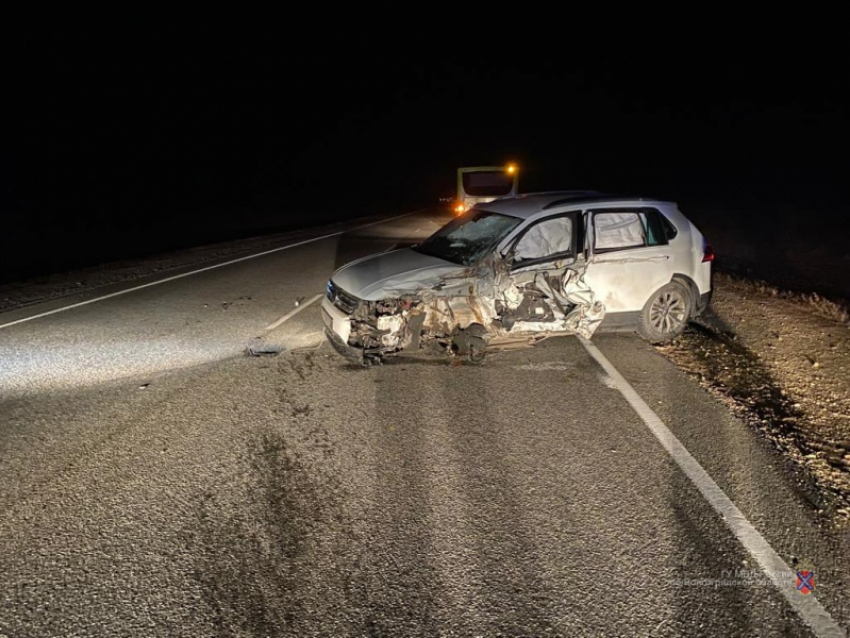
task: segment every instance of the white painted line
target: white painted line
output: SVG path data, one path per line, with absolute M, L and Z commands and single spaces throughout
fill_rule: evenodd
M 427 209 L 419 209 L 419 210 L 374 222 L 353 228 L 305 240 L 284 246 L 256 253 L 198 269 L 118 291 L 98 297 L 61 307 L 9 322 L 0 325 L 0 329 L 6 328 L 23 323 L 76 308 L 119 296 L 132 292 L 190 276 L 203 272 L 219 268 L 266 255 L 300 246 L 332 237 L 413 215 Z
M 823 638 L 843 638 L 847 636 L 813 594 L 803 595 L 796 590 L 794 572 L 775 551 L 695 459 L 596 346 L 589 341 L 579 337 L 583 346 L 611 378 L 612 386 L 620 392 L 654 435 L 717 513 L 721 516 L 734 534 L 796 611 L 813 630 L 816 635 Z
M 302 310 L 322 297 L 322 294 L 318 294 L 306 301 L 302 303 L 297 307 L 271 324 L 266 327 L 265 330 L 267 332 L 276 328 L 298 313 Z

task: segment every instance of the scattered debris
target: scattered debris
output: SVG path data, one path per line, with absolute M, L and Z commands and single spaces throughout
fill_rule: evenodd
M 282 353 L 285 349 L 282 345 L 263 342 L 252 344 L 246 348 L 246 353 L 250 356 L 256 357 L 263 356 L 273 356 Z
M 535 363 L 531 362 L 523 365 L 514 366 L 514 369 L 526 371 L 564 371 L 574 369 L 575 365 L 569 365 L 564 362 L 545 362 Z
M 601 383 L 610 389 L 620 391 L 615 381 L 606 373 L 603 374 L 599 374 L 598 376 Z

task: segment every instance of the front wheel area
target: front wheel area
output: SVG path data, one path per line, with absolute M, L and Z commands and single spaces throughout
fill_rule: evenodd
M 667 284 L 654 293 L 646 303 L 641 313 L 638 328 L 639 334 L 652 343 L 660 343 L 672 340 L 682 333 L 690 317 L 691 310 L 693 306 L 689 290 L 684 284 L 674 281 Z
M 451 343 L 449 347 L 452 354 L 458 356 L 466 358 L 469 362 L 477 364 L 483 363 L 486 352 L 486 340 L 487 330 L 480 324 L 472 324 L 465 329 L 456 329 L 452 337 Z

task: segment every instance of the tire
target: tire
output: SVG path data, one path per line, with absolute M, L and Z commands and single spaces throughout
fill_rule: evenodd
M 452 352 L 456 355 L 464 358 L 471 363 L 475 364 L 479 364 L 483 363 L 486 353 L 486 330 L 481 324 L 472 324 L 465 329 L 458 329 L 453 336 L 453 340 L 451 346 Z
M 642 309 L 638 326 L 638 332 L 643 338 L 652 343 L 661 343 L 669 341 L 680 335 L 686 327 L 693 306 L 689 289 L 683 284 L 677 281 L 672 281 L 661 288 L 653 294 Z
M 486 343 L 484 339 L 476 336 L 469 337 L 469 345 L 468 362 L 479 365 L 484 362 L 486 354 Z

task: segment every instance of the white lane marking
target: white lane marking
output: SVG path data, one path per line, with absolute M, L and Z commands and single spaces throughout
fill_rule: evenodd
M 271 324 L 270 324 L 264 329 L 267 332 L 276 328 L 294 316 L 302 310 L 322 297 L 322 294 L 318 294 L 306 301 L 302 303 L 297 307 Z
M 150 287 L 237 263 L 332 237 L 413 215 L 427 209 L 420 209 L 415 211 L 363 225 L 354 228 L 336 232 L 253 254 L 165 278 L 155 281 L 125 289 L 98 297 L 61 307 L 9 322 L 0 325 L 0 329 L 6 328 L 23 323 L 76 308 Z
M 721 516 L 734 534 L 792 606 L 820 638 L 843 638 L 847 636 L 813 594 L 803 595 L 796 590 L 794 572 L 775 551 L 702 467 L 596 346 L 586 339 L 578 337 L 583 346 L 611 378 L 612 386 L 620 392 L 654 435 L 717 513 Z

